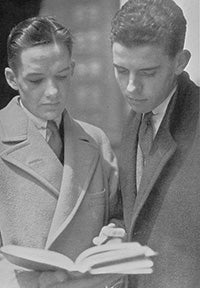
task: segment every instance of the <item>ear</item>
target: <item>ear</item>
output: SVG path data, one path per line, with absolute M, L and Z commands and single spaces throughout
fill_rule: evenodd
M 187 50 L 183 50 L 179 52 L 178 53 L 176 56 L 176 62 L 175 73 L 177 76 L 181 74 L 183 72 L 189 61 L 191 56 L 191 53 Z
M 73 77 L 75 65 L 75 60 L 73 58 L 71 61 L 71 74 Z
M 11 68 L 7 67 L 5 69 L 5 77 L 7 82 L 9 86 L 15 90 L 18 90 L 18 87 L 16 78 L 15 74 Z

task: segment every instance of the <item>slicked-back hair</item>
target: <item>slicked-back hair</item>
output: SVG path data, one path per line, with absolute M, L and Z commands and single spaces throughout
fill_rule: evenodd
M 42 17 L 38 16 L 38 17 L 29 18 L 17 24 L 11 31 L 8 37 L 7 44 L 7 50 L 8 64 L 10 68 L 17 72 L 17 66 L 19 63 L 19 58 L 22 51 L 27 48 L 33 47 L 39 45 L 44 45 L 57 43 L 58 44 L 64 44 L 68 50 L 70 58 L 72 54 L 73 41 L 73 37 L 70 30 L 58 23 L 53 17 L 47 16 Z
M 166 54 L 170 57 L 174 57 L 177 53 L 183 49 L 184 45 L 186 29 L 186 20 L 180 7 L 172 0 L 129 0 L 116 13 L 112 20 L 111 26 L 111 43 L 117 42 L 128 48 L 135 46 L 148 45 L 153 45 L 164 46 Z

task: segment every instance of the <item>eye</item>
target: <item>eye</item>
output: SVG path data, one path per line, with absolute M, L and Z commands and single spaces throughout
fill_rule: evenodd
M 126 75 L 129 74 L 129 70 L 124 68 L 118 67 L 116 67 L 117 72 L 120 74 Z
M 69 75 L 67 74 L 63 75 L 57 75 L 56 78 L 60 80 L 64 80 L 68 78 Z
M 156 70 L 141 70 L 140 73 L 141 76 L 151 77 L 155 76 L 156 72 Z
M 42 79 L 29 79 L 28 81 L 33 84 L 38 84 L 42 82 L 44 80 Z

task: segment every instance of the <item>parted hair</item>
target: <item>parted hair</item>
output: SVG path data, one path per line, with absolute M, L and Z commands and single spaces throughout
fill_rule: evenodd
M 73 37 L 71 31 L 56 21 L 55 18 L 48 16 L 38 16 L 36 17 L 29 18 L 17 24 L 11 31 L 8 37 L 7 44 L 7 52 L 8 64 L 10 68 L 16 71 L 19 57 L 21 53 L 24 49 L 39 45 L 43 45 L 55 43 L 61 43 L 65 45 L 69 52 L 70 57 L 72 53 L 73 41 Z
M 111 43 L 117 42 L 129 48 L 140 45 L 161 45 L 165 48 L 166 52 L 170 57 L 174 57 L 179 51 L 183 49 L 184 45 L 186 29 L 186 20 L 180 7 L 172 0 L 129 0 L 116 13 L 112 20 L 111 27 Z

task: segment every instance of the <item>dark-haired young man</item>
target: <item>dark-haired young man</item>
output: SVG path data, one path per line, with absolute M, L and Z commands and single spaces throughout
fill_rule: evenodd
M 190 58 L 190 52 L 184 49 L 186 22 L 182 11 L 173 0 L 134 0 L 126 2 L 113 18 L 111 35 L 114 71 L 122 93 L 125 99 L 132 108 L 125 128 L 121 146 L 121 156 L 119 160 L 120 184 L 123 203 L 124 218 L 129 241 L 138 241 L 149 246 L 159 253 L 154 260 L 154 273 L 151 275 L 129 276 L 128 287 L 133 288 L 200 288 L 200 250 L 199 246 L 200 232 L 200 161 L 199 120 L 199 89 L 190 79 L 188 74 L 184 70 Z
M 48 249 L 60 252 L 74 260 L 84 250 L 92 245 L 93 238 L 98 235 L 103 225 L 106 224 L 115 204 L 115 193 L 118 181 L 118 172 L 116 158 L 111 149 L 108 139 L 100 129 L 89 124 L 77 121 L 70 116 L 67 110 L 67 102 L 70 92 L 70 84 L 74 69 L 74 62 L 72 58 L 72 36 L 69 30 L 62 26 L 50 17 L 34 17 L 26 20 L 18 24 L 11 32 L 8 39 L 8 66 L 5 70 L 5 74 L 8 84 L 19 93 L 0 113 L 0 229 L 3 245 L 11 244 Z M 64 281 L 64 287 L 72 288 L 83 287 L 107 287 L 116 277 L 91 277 L 87 276 L 82 279 L 68 279 L 67 275 L 60 272 L 43 274 L 40 278 L 40 272 L 21 272 L 19 268 L 14 270 L 3 259 L 0 263 L 1 287 L 8 288 L 33 288 L 44 287 L 48 282 L 51 286 L 58 281 Z

